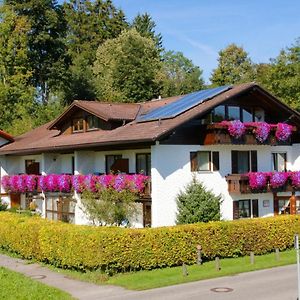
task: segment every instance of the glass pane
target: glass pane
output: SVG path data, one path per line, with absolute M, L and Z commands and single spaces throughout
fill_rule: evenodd
M 216 124 L 216 122 L 220 122 L 224 120 L 225 120 L 225 106 L 219 106 L 214 109 L 214 120 L 213 120 Z
M 147 169 L 146 155 L 144 154 L 138 154 L 137 157 L 137 173 L 146 175 Z
M 238 151 L 238 155 L 237 153 L 238 159 L 238 163 L 237 161 L 238 167 L 238 174 L 242 174 L 250 172 L 249 171 L 249 152 L 247 151 Z
M 254 113 L 254 121 L 257 122 L 263 122 L 265 118 L 264 117 L 264 110 L 263 110 L 259 108 L 255 108 Z
M 198 162 L 199 170 L 202 171 L 209 171 L 210 169 L 210 162 L 209 160 L 210 152 L 206 151 L 200 151 L 202 152 L 198 152 Z
M 245 109 L 245 107 L 242 111 L 243 118 L 243 122 L 252 122 L 253 120 L 252 110 L 250 109 Z
M 228 120 L 239 120 L 240 118 L 240 109 L 239 107 L 229 106 L 228 107 Z
M 239 214 L 240 218 L 246 218 L 250 217 L 250 201 L 248 200 L 240 200 L 239 203 Z
M 151 154 L 147 154 L 147 170 L 146 175 L 149 176 L 151 175 Z
M 278 171 L 283 171 L 281 172 L 285 171 L 285 163 L 286 159 L 285 158 L 286 154 L 284 153 L 278 153 L 277 157 L 278 163 L 277 162 L 278 166 Z

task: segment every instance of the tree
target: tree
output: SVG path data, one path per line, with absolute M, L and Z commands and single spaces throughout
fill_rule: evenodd
M 31 84 L 32 75 L 32 71 L 29 60 L 28 40 L 27 33 L 31 28 L 27 18 L 25 17 L 18 17 L 12 9 L 8 5 L 3 5 L 0 8 L 0 86 L 0 125 L 2 129 L 7 130 L 12 122 L 16 120 L 21 120 L 32 112 L 33 106 L 34 88 Z M 31 122 L 23 123 L 23 130 L 30 129 Z
M 64 37 L 66 33 L 66 23 L 63 14 L 62 7 L 54 0 L 6 0 L 5 3 L 10 6 L 19 17 L 26 17 L 30 25 L 30 30 L 27 32 L 29 53 L 28 54 L 30 65 L 32 72 L 32 81 L 34 85 L 39 93 L 43 103 L 46 103 L 49 99 L 50 92 L 59 88 L 64 83 L 66 71 L 68 69 L 69 59 L 66 54 L 67 50 L 64 41 Z
M 145 14 L 138 14 L 134 19 L 131 25 L 131 28 L 135 28 L 143 37 L 150 38 L 153 40 L 158 50 L 161 51 L 163 50 L 162 43 L 162 37 L 161 33 L 156 34 L 155 29 L 156 25 L 152 18 L 148 13 L 143 13 Z
M 135 102 L 143 100 L 148 100 L 159 95 L 160 83 L 158 80 L 158 73 L 161 72 L 161 63 L 158 51 L 151 39 L 143 37 L 134 29 L 122 32 L 118 38 L 112 39 L 107 41 L 98 48 L 94 65 L 94 73 L 96 76 L 96 81 L 97 95 L 101 100 L 127 102 Z
M 219 52 L 218 67 L 212 72 L 211 81 L 214 85 L 221 85 L 242 83 L 246 82 L 253 81 L 254 77 L 254 72 L 251 60 L 250 59 L 244 49 L 234 44 L 230 44 L 229 46 Z
M 66 39 L 66 43 L 68 47 L 68 52 L 72 62 L 69 71 L 69 79 L 63 90 L 65 101 L 68 103 L 75 99 L 95 99 L 95 87 L 93 77 L 92 65 L 95 60 L 97 48 L 106 40 L 117 37 L 122 31 L 128 27 L 123 11 L 115 8 L 111 1 L 107 1 L 99 0 L 95 1 L 85 0 L 72 0 L 64 5 L 64 10 L 68 27 Z
M 81 200 L 85 211 L 90 219 L 94 224 L 107 225 L 115 225 L 119 226 L 125 223 L 128 224 L 129 220 L 136 216 L 137 210 L 135 202 L 137 198 L 136 194 L 128 190 L 118 191 L 112 188 L 107 188 L 97 192 L 84 191 L 82 194 Z
M 167 51 L 163 54 L 162 58 L 163 62 L 163 88 L 162 95 L 167 97 L 170 96 L 186 94 L 192 92 L 203 89 L 204 85 L 204 81 L 202 77 L 202 71 L 199 67 L 194 65 L 192 61 L 185 57 L 182 52 Z
M 300 110 L 300 42 L 300 37 L 294 44 L 286 49 L 281 51 L 279 55 L 275 59 L 271 59 L 271 63 L 263 67 L 258 68 L 259 72 L 257 72 L 257 82 L 261 84 L 265 87 L 276 96 L 284 101 L 285 103 L 298 110 Z
M 202 183 L 193 178 L 192 183 L 188 184 L 184 191 L 179 193 L 176 198 L 178 210 L 177 219 L 176 224 L 186 224 L 200 222 L 204 222 L 215 221 L 220 220 L 220 205 L 222 201 L 220 196 L 215 196 L 212 192 L 207 190 Z

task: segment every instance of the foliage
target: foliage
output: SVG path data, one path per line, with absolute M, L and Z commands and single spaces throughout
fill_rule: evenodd
M 200 244 L 202 248 L 203 259 L 210 260 L 217 256 L 222 257 L 231 257 L 248 255 L 250 251 L 260 254 L 271 252 L 276 248 L 282 250 L 293 247 L 294 234 L 300 231 L 300 216 L 283 216 L 271 218 L 249 219 L 233 221 L 224 221 L 148 229 L 134 229 L 106 227 L 81 226 L 57 222 L 53 222 L 36 217 L 27 217 L 2 211 L 0 215 L 0 247 L 19 254 L 26 258 L 32 258 L 65 268 L 80 269 L 96 269 L 122 271 L 128 270 L 149 269 L 180 265 L 184 262 L 191 264 L 196 261 L 196 245 Z
M 299 79 L 300 69 L 300 38 L 298 38 L 295 43 L 286 49 L 282 50 L 276 58 L 271 60 L 270 64 L 266 64 L 258 67 L 257 76 L 256 82 L 260 83 L 272 93 L 280 99 L 282 99 L 285 103 L 298 110 L 300 110 L 300 83 Z
M 213 71 L 210 80 L 215 85 L 223 86 L 221 85 L 242 83 L 246 82 L 253 81 L 254 77 L 254 71 L 253 66 L 251 60 L 248 56 L 248 54 L 243 48 L 238 46 L 234 44 L 231 44 L 219 52 L 218 67 Z
M 6 204 L 8 203 L 3 202 L 3 201 L 0 196 L 0 211 L 5 211 L 6 210 L 8 205 Z
M 143 13 L 145 14 L 138 14 L 134 19 L 131 25 L 131 28 L 135 28 L 140 34 L 142 36 L 147 38 L 151 38 L 154 42 L 158 50 L 161 51 L 163 50 L 162 41 L 162 37 L 161 33 L 156 34 L 155 29 L 156 25 L 152 18 L 148 13 Z
M 92 220 L 94 224 L 109 225 L 115 225 L 119 226 L 124 224 L 127 225 L 130 219 L 134 218 L 136 216 L 137 210 L 135 201 L 138 199 L 137 194 L 129 190 L 123 190 L 119 191 L 115 189 L 110 187 L 111 188 L 103 189 L 95 193 L 87 190 L 82 193 L 81 200 L 84 207 L 84 210 L 87 214 L 90 220 Z
M 204 222 L 215 221 L 220 220 L 220 205 L 222 201 L 220 196 L 216 196 L 210 191 L 208 191 L 202 183 L 193 178 L 192 182 L 187 186 L 184 192 L 180 192 L 176 199 L 178 208 L 177 220 L 177 224 L 187 224 L 199 222 Z
M 74 175 L 58 174 L 38 175 L 24 174 L 22 175 L 4 175 L 1 180 L 1 183 L 5 191 L 19 193 L 32 192 L 39 189 L 45 192 L 65 192 L 69 193 L 73 190 L 80 193 L 86 190 L 93 192 L 97 192 L 101 190 L 110 188 L 119 191 L 128 190 L 134 193 L 143 193 L 148 177 L 141 174 L 127 175 L 122 174 L 114 175 L 104 175 L 98 176 L 90 174 L 88 175 Z
M 182 52 L 167 51 L 163 54 L 162 58 L 163 62 L 163 70 L 162 79 L 163 85 L 162 96 L 166 97 L 170 96 L 179 95 L 190 93 L 204 88 L 204 81 L 202 77 L 202 71 L 199 67 L 194 65 L 192 61 L 185 57 Z
M 152 39 L 143 37 L 134 29 L 122 32 L 118 38 L 112 39 L 107 41 L 98 48 L 96 56 L 97 57 L 94 66 L 94 72 L 96 79 L 97 95 L 99 99 L 108 101 L 131 102 L 135 102 L 143 100 L 148 100 L 158 96 L 160 87 L 157 76 L 161 69 L 161 64 L 158 51 Z
M 52 299 L 69 300 L 73 299 L 70 295 L 64 292 L 57 289 L 41 283 L 35 280 L 31 279 L 26 276 L 16 272 L 11 271 L 0 266 L 0 283 L 1 281 L 0 298 L 8 300 L 23 299 L 33 299 L 37 300 Z

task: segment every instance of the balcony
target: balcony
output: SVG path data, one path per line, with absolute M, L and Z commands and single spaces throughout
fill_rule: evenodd
M 291 145 L 291 134 L 284 140 L 280 140 L 276 137 L 277 125 L 270 125 L 270 131 L 266 139 L 262 143 L 257 137 L 257 126 L 253 125 L 256 123 L 245 123 L 245 131 L 241 137 L 237 138 L 233 137 L 229 132 L 228 128 L 224 124 L 220 123 L 205 125 L 203 129 L 202 144 L 207 145 L 229 144 L 254 145 L 273 145 L 271 146 L 280 145 Z M 291 126 L 292 132 L 296 131 L 296 128 Z
M 287 192 L 294 192 L 300 190 L 300 172 L 255 172 L 257 173 L 241 174 L 231 174 L 226 176 L 226 180 L 228 185 L 228 189 L 229 193 L 234 194 L 266 193 Z

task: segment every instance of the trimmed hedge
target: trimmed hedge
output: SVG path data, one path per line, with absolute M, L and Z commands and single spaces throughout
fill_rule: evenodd
M 273 251 L 276 247 L 282 250 L 292 247 L 294 234 L 300 232 L 300 216 L 283 216 L 270 218 L 232 221 L 225 221 L 168 227 L 143 229 L 131 229 L 103 227 L 82 226 L 49 221 L 36 217 L 29 217 L 6 212 L 0 212 L 0 248 L 15 252 L 26 258 L 32 258 L 61 267 L 79 269 L 97 269 L 117 271 L 148 269 L 179 265 L 183 263 L 191 264 L 196 261 L 196 245 L 201 244 L 203 251 L 203 259 L 210 260 L 217 256 L 222 257 L 231 257 L 247 255 L 253 250 L 257 255 Z

